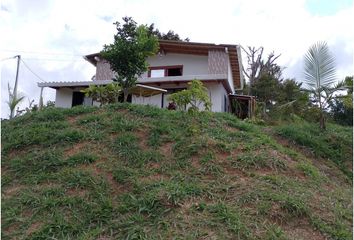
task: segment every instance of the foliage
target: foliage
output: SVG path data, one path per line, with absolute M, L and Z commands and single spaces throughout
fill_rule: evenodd
M 352 107 L 348 107 L 349 104 L 348 104 L 344 101 L 348 99 L 346 98 L 336 98 L 329 102 L 330 111 L 330 115 L 336 123 L 343 125 L 352 126 L 353 124 L 353 109 Z
M 249 81 L 245 86 L 244 93 L 256 96 L 258 106 L 256 109 L 256 117 L 261 118 L 264 120 L 273 120 L 286 119 L 295 114 L 302 116 L 304 111 L 308 106 L 308 93 L 303 92 L 301 89 L 301 83 L 297 83 L 295 79 L 282 79 L 282 67 L 277 64 L 276 61 L 281 55 L 275 55 L 274 52 L 270 53 L 266 59 L 263 59 L 263 55 L 264 47 L 257 48 L 253 47 L 248 47 L 248 49 L 242 48 L 247 55 L 248 63 L 247 69 L 242 69 Z
M 349 125 L 349 126 L 353 125 L 353 76 L 347 76 L 344 81 L 344 84 L 347 90 L 347 95 L 340 95 L 333 99 L 329 102 L 330 111 L 330 115 L 336 123 L 344 125 Z
M 248 77 L 249 83 L 248 94 L 251 94 L 253 85 L 257 83 L 263 75 L 267 75 L 279 79 L 282 72 L 282 68 L 274 62 L 280 57 L 280 54 L 275 56 L 274 52 L 269 54 L 266 60 L 263 59 L 263 54 L 264 48 L 262 47 L 257 48 L 253 47 L 248 47 L 248 49 L 242 48 L 247 55 L 248 67 L 247 69 L 243 68 L 243 73 Z
M 282 119 L 288 119 L 295 115 L 302 117 L 307 117 L 307 113 L 304 113 L 310 108 L 309 99 L 308 93 L 301 90 L 302 83 L 298 83 L 293 79 L 287 79 L 282 81 L 279 87 L 279 92 L 277 98 L 277 102 L 272 113 L 272 118 L 278 117 Z
M 23 101 L 25 97 L 23 96 L 18 96 L 17 93 L 13 93 L 11 90 L 10 86 L 8 83 L 8 87 L 9 101 L 7 103 L 9 107 L 10 111 L 9 119 L 10 118 L 11 120 L 14 116 L 15 118 L 15 109 L 17 105 Z
M 277 100 L 279 98 L 280 88 L 280 84 L 279 79 L 278 79 L 273 76 L 269 74 L 264 74 L 260 76 L 259 80 L 252 85 L 252 95 L 254 95 L 257 97 L 257 101 L 260 101 L 265 103 L 267 108 L 269 108 L 273 106 L 273 102 Z
M 210 111 L 211 107 L 211 102 L 209 97 L 207 88 L 203 85 L 201 81 L 195 79 L 194 81 L 188 83 L 188 89 L 183 90 L 179 92 L 173 94 L 168 98 L 173 102 L 175 102 L 179 110 L 187 110 L 187 106 L 188 107 L 188 111 L 194 112 L 199 110 L 200 105 L 203 104 L 204 108 L 206 111 Z
M 122 88 L 124 96 L 124 100 L 126 103 L 129 88 L 135 85 L 137 80 L 137 76 L 139 76 L 146 71 L 148 66 L 146 60 L 146 58 L 155 54 L 158 49 L 158 39 L 150 33 L 145 25 L 139 25 L 130 17 L 124 17 L 123 19 L 124 23 L 117 22 L 115 23 L 117 32 L 114 36 L 114 44 L 104 45 L 104 48 L 101 52 L 101 56 L 109 62 L 111 68 L 116 74 L 114 81 L 117 81 Z
M 334 93 L 343 87 L 343 83 L 336 84 L 337 81 L 336 76 L 336 71 L 335 60 L 333 56 L 330 52 L 327 43 L 323 42 L 318 42 L 310 47 L 304 58 L 304 82 L 306 90 L 309 92 L 313 102 L 317 104 L 320 111 L 320 129 L 326 129 L 324 111 L 328 108 L 328 104 L 334 96 L 333 95 Z
M 112 84 L 102 85 L 91 85 L 87 88 L 83 90 L 80 91 L 86 94 L 85 95 L 85 96 L 90 97 L 95 101 L 99 102 L 101 106 L 108 103 L 113 103 L 118 101 L 119 94 L 121 93 L 121 87 L 116 83 L 110 83 Z
M 163 33 L 158 30 L 160 29 L 155 29 L 154 24 L 151 24 L 148 28 L 149 33 L 150 33 L 155 36 L 160 40 L 165 40 L 180 41 L 184 41 L 189 42 L 189 38 L 185 38 L 184 40 L 181 38 L 180 38 L 179 34 L 175 33 L 173 30 L 169 30 L 167 33 Z

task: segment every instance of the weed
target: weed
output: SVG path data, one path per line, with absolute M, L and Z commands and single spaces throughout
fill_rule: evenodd
M 265 152 L 261 151 L 257 153 L 247 153 L 247 152 L 239 154 L 236 158 L 237 159 L 232 159 L 232 163 L 235 168 L 242 169 L 242 170 L 256 168 L 254 169 L 269 168 L 273 170 L 282 170 L 286 169 L 286 164 L 281 159 L 271 156 Z
M 67 165 L 71 166 L 75 166 L 81 164 L 87 164 L 92 163 L 97 160 L 97 156 L 94 155 L 89 153 L 83 152 L 81 152 L 76 154 L 72 156 L 70 156 L 67 160 L 66 158 Z
M 115 132 L 132 131 L 139 128 L 140 124 L 141 124 L 137 119 L 133 118 L 129 118 L 129 120 L 126 116 L 119 114 L 115 114 L 110 125 L 111 125 L 113 131 Z
M 299 162 L 296 166 L 296 168 L 304 172 L 304 174 L 316 180 L 320 179 L 321 176 L 317 168 L 310 163 L 308 162 Z
M 281 204 L 281 208 L 287 212 L 290 216 L 295 217 L 306 216 L 308 213 L 308 209 L 305 203 L 302 199 L 293 196 L 289 196 L 283 200 Z
M 236 239 L 249 239 L 251 234 L 248 228 L 242 223 L 240 213 L 222 203 L 219 203 L 214 205 L 209 205 L 207 208 L 210 213 L 211 213 L 216 217 L 217 221 L 219 221 L 226 224 L 228 230 L 234 233 Z
M 266 238 L 268 240 L 285 240 L 288 238 L 285 235 L 284 231 L 279 226 L 275 225 L 271 225 L 267 227 Z
M 132 181 L 137 174 L 134 170 L 128 167 L 120 167 L 122 168 L 118 168 L 113 171 L 113 178 L 119 183 L 126 183 Z

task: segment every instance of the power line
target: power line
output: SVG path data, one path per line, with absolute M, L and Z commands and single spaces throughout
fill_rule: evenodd
M 50 61 L 65 62 L 74 62 L 84 60 L 83 58 L 81 59 L 56 59 L 40 58 L 31 58 L 31 57 L 29 58 L 25 57 L 26 60 L 33 61 Z
M 9 57 L 1 59 L 0 61 L 5 61 L 6 60 L 13 59 L 17 56 L 11 56 L 13 57 Z
M 74 56 L 83 57 L 84 55 L 75 54 L 71 53 L 63 53 L 47 52 L 30 51 L 16 50 L 0 49 L 0 51 L 8 52 L 25 53 L 32 53 L 42 55 L 55 55 L 60 56 L 58 55 Z
M 44 82 L 46 81 L 44 80 L 33 71 L 23 60 L 22 58 L 21 61 L 27 69 L 39 79 Z

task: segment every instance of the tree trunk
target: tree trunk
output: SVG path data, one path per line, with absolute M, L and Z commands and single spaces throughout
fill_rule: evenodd
M 320 118 L 320 129 L 325 130 L 326 130 L 325 122 L 325 118 L 323 113 L 321 109 Z
M 326 129 L 325 122 L 325 118 L 323 112 L 321 98 L 320 96 L 319 98 L 320 114 L 320 120 L 319 118 L 320 124 L 320 128 L 321 130 L 325 130 Z
M 124 98 L 123 102 L 127 102 L 128 94 L 128 89 L 123 89 L 123 92 Z

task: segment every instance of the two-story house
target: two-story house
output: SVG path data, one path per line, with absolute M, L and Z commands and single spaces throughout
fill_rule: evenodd
M 244 79 L 242 74 L 240 49 L 238 45 L 200 43 L 159 40 L 159 53 L 147 59 L 149 68 L 147 72 L 139 76 L 137 86 L 132 89 L 130 102 L 140 104 L 148 104 L 163 108 L 167 107 L 169 103 L 168 96 L 172 93 L 186 88 L 188 82 L 194 79 L 201 80 L 207 89 L 212 103 L 212 111 L 217 112 L 224 112 L 229 111 L 230 100 L 228 96 L 243 88 Z M 79 91 L 91 85 L 103 85 L 111 82 L 114 75 L 108 62 L 101 58 L 99 52 L 85 56 L 85 59 L 96 67 L 96 74 L 94 80 L 82 82 L 62 82 L 38 83 L 38 87 L 50 87 L 56 89 L 56 96 L 55 105 L 58 107 L 69 108 L 73 106 L 82 104 L 87 105 L 98 104 L 85 96 Z

